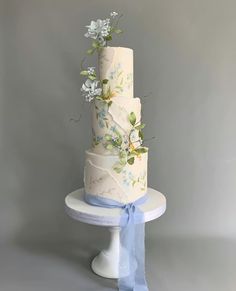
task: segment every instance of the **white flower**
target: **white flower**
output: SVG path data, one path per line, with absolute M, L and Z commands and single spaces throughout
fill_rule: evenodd
M 101 95 L 102 91 L 102 89 L 100 88 L 98 88 L 99 82 L 98 80 L 93 80 L 87 79 L 83 85 L 82 85 L 81 89 L 83 96 L 84 94 L 85 99 L 87 102 L 91 102 L 94 98 L 95 97 Z
M 110 15 L 113 19 L 114 18 L 118 15 L 118 13 L 114 11 L 115 12 L 111 12 Z
M 110 24 L 110 18 L 108 18 L 104 20 L 103 21 L 104 26 L 109 26 Z
M 109 18 L 104 20 L 99 19 L 96 21 L 91 21 L 90 25 L 86 26 L 88 29 L 87 34 L 86 32 L 85 37 L 95 39 L 97 39 L 102 46 L 104 46 L 106 43 L 105 39 L 103 38 L 109 35 L 111 28 L 110 24 L 110 20 Z
M 95 67 L 89 67 L 87 68 L 88 74 L 89 75 L 94 75 L 95 73 Z
M 99 25 L 101 20 L 97 20 L 95 23 L 95 21 L 91 21 L 90 25 L 86 26 L 88 28 L 88 32 L 85 35 L 85 37 L 96 39 L 98 35 Z

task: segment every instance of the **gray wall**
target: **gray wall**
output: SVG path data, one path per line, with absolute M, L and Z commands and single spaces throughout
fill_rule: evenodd
M 146 143 L 149 147 L 149 185 L 166 194 L 168 205 L 167 212 L 163 217 L 146 225 L 146 238 L 147 275 L 150 291 L 235 291 L 236 265 L 235 241 L 236 235 L 236 81 L 236 2 L 228 0 L 220 1 L 214 0 L 51 0 L 0 0 L 0 291 L 67 291 L 115 290 L 116 283 L 93 275 L 88 265 L 92 256 L 108 243 L 108 232 L 104 229 L 75 222 L 64 214 L 64 196 L 83 185 L 84 151 L 90 146 L 91 136 L 90 113 L 88 104 L 84 104 L 81 95 L 80 63 L 89 44 L 83 36 L 86 24 L 93 18 L 104 17 L 113 10 L 125 13 L 121 25 L 125 33 L 111 44 L 135 48 L 135 95 L 142 96 L 146 138 L 157 137 Z
M 168 201 L 168 210 L 159 222 L 148 226 L 149 236 L 236 236 L 236 202 L 236 81 L 236 5 L 235 1 L 153 0 L 118 1 L 92 0 L 87 1 L 25 0 L 1 0 L 0 19 L 0 171 L 0 240 L 19 239 L 70 239 L 79 236 L 77 224 L 65 216 L 63 209 L 63 200 L 66 194 L 82 186 L 84 153 L 90 144 L 90 129 L 89 106 L 83 103 L 80 93 L 80 62 L 89 43 L 83 36 L 86 24 L 93 18 L 104 17 L 113 10 L 125 13 L 121 25 L 126 31 L 121 37 L 117 37 L 112 45 L 127 46 L 134 48 L 135 56 L 135 95 L 140 96 L 149 95 L 143 99 L 143 119 L 147 126 L 145 133 L 146 139 L 155 135 L 156 139 L 147 143 L 150 148 L 149 173 L 149 185 L 165 193 Z M 79 122 L 72 121 L 83 114 Z M 88 228 L 80 225 L 80 232 Z

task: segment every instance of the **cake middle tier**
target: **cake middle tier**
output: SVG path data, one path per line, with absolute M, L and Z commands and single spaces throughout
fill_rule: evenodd
M 129 48 L 119 47 L 105 47 L 100 50 L 99 57 L 99 73 L 101 81 L 106 80 L 103 83 L 103 91 L 106 96 L 114 97 L 115 96 L 123 96 L 128 98 L 132 98 L 134 96 L 133 91 L 133 50 Z
M 92 105 L 92 128 L 93 138 L 92 151 L 96 153 L 107 155 L 112 154 L 118 154 L 120 151 L 120 149 L 124 149 L 131 145 L 137 147 L 141 145 L 141 141 L 138 130 L 134 128 L 141 123 L 141 107 L 140 98 L 113 97 L 110 103 L 104 101 L 96 100 Z M 131 124 L 130 117 L 131 113 L 135 118 L 135 126 Z M 111 142 L 117 140 L 117 148 L 116 146 L 112 147 Z M 116 143 L 112 144 L 116 145 Z

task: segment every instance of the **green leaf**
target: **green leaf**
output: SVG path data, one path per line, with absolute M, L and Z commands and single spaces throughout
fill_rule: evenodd
M 124 165 L 122 166 L 126 165 L 127 161 L 127 155 L 126 151 L 122 150 L 121 152 L 120 150 L 119 156 L 120 160 L 120 164 Z
M 120 158 L 120 164 L 123 166 L 125 166 L 127 162 L 127 159 L 126 158 L 122 158 L 121 160 Z
M 142 148 L 135 149 L 135 152 L 138 154 L 146 153 L 148 150 L 147 148 L 141 147 Z
M 92 75 L 90 75 L 87 77 L 91 80 L 96 80 L 96 77 Z
M 110 81 L 107 79 L 106 79 L 102 80 L 103 85 L 104 84 L 106 84 Z
M 106 149 L 108 150 L 112 150 L 113 149 L 113 145 L 112 144 L 108 144 L 107 146 L 106 144 Z
M 112 103 L 112 101 L 109 101 L 108 103 L 108 107 L 110 107 Z
M 116 141 L 117 146 L 121 146 L 122 142 L 122 138 L 120 137 L 118 137 Z
M 142 141 L 144 138 L 144 136 L 142 131 L 140 129 L 138 134 Z
M 115 131 L 114 131 L 117 136 L 121 139 L 122 139 L 122 137 L 120 133 L 116 128 Z
M 112 136 L 108 134 L 105 134 L 105 140 L 110 141 L 112 140 Z
M 108 41 L 112 40 L 112 36 L 110 35 L 106 36 L 104 39 L 107 41 Z
M 88 49 L 87 52 L 87 54 L 92 55 L 94 53 L 94 49 Z
M 113 31 L 118 34 L 122 33 L 123 31 L 120 29 L 114 29 Z
M 145 126 L 145 124 L 141 124 L 137 126 L 136 125 L 135 129 L 140 130 L 144 128 Z
M 136 116 L 134 112 L 131 112 L 129 115 L 129 120 L 132 126 L 134 126 L 136 122 Z
M 129 165 L 133 165 L 134 161 L 134 157 L 132 157 L 127 160 L 127 161 Z
M 127 154 L 125 150 L 121 150 L 119 154 L 119 155 L 120 158 L 124 158 L 125 157 L 126 159 L 127 155 Z
M 116 139 L 113 139 L 111 142 L 114 147 L 119 147 L 119 146 Z
M 123 168 L 124 167 L 120 167 L 116 166 L 117 167 L 113 167 L 113 170 L 117 172 L 117 173 L 121 173 L 121 172 Z
M 80 75 L 87 76 L 88 75 L 88 71 L 84 70 L 80 72 Z
M 95 41 L 92 42 L 92 47 L 96 49 L 97 48 L 99 47 L 99 43 Z

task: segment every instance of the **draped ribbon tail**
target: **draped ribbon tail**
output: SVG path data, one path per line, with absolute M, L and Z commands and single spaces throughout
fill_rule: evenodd
M 145 222 L 135 225 L 135 257 L 137 261 L 137 267 L 135 275 L 135 281 L 136 285 L 134 290 L 137 291 L 148 291 L 149 289 L 148 290 L 145 274 Z
M 145 246 L 144 242 L 145 234 L 145 229 L 144 216 L 142 212 L 139 208 L 132 204 L 126 206 L 124 213 L 127 212 L 128 216 L 126 225 L 122 227 L 120 235 L 120 277 L 118 281 L 119 291 L 148 291 L 147 283 L 145 277 Z M 124 217 L 120 219 L 124 222 Z M 128 268 L 123 268 L 125 264 Z M 126 271 L 126 274 L 123 272 Z
M 120 232 L 120 244 L 119 267 L 119 276 L 118 283 L 119 291 L 148 291 L 148 289 L 145 277 L 145 247 L 144 243 L 145 235 L 145 226 L 144 215 L 142 211 L 137 206 L 144 203 L 147 199 L 147 195 L 140 198 L 132 203 L 127 204 L 123 204 L 114 200 L 92 195 L 85 192 L 85 201 L 90 204 L 96 206 L 100 207 L 113 208 L 121 208 L 122 210 L 120 220 L 121 231 Z

